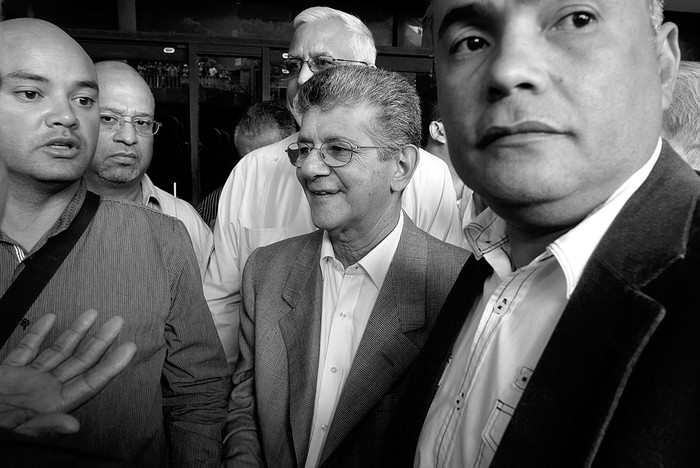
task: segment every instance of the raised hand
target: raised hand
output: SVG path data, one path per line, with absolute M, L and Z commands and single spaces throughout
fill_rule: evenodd
M 128 365 L 136 351 L 136 345 L 131 342 L 124 343 L 105 355 L 106 351 L 121 331 L 124 320 L 120 317 L 114 317 L 105 322 L 93 337 L 86 341 L 76 353 L 78 346 L 97 319 L 98 313 L 94 310 L 87 310 L 74 321 L 70 329 L 66 330 L 52 345 L 37 356 L 39 349 L 55 322 L 55 315 L 49 314 L 41 318 L 17 347 L 10 352 L 0 366 L 0 426 L 31 436 L 69 434 L 79 431 L 79 423 L 75 418 L 67 414 L 94 396 Z

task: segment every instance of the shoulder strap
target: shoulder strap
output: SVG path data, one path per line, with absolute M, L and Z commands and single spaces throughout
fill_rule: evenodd
M 46 243 L 30 257 L 24 260 L 25 267 L 10 286 L 0 300 L 0 350 L 24 316 L 61 264 L 92 220 L 99 206 L 100 196 L 88 191 L 84 202 L 76 217 L 66 230 L 48 239 Z

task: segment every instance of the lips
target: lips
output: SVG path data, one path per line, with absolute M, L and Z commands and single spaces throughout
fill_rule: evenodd
M 47 152 L 56 157 L 74 157 L 80 149 L 81 145 L 81 140 L 72 136 L 66 137 L 55 137 L 46 141 L 43 146 Z
M 570 132 L 565 131 L 543 123 L 534 121 L 529 121 L 511 125 L 494 125 L 487 128 L 477 143 L 477 148 L 482 149 L 502 139 L 516 135 L 521 135 L 525 136 L 530 135 L 570 135 Z
M 46 142 L 45 146 L 56 148 L 63 148 L 72 149 L 80 147 L 80 140 L 74 137 L 58 137 L 50 139 Z
M 313 190 L 309 189 L 309 192 L 313 194 L 318 196 L 331 195 L 335 194 L 339 192 L 338 190 Z

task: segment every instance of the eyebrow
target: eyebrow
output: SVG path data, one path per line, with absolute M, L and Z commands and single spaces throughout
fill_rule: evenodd
M 107 112 L 120 115 L 125 115 L 126 109 L 121 107 L 104 106 L 100 106 L 99 109 L 100 112 Z M 151 113 L 144 111 L 136 111 L 132 116 L 126 115 L 128 117 L 138 117 L 152 119 Z
M 41 83 L 49 83 L 50 80 L 44 76 L 32 73 L 20 71 L 11 72 L 4 76 L 3 79 L 18 80 L 33 81 Z M 94 80 L 82 80 L 75 83 L 76 87 L 81 88 L 89 88 L 98 91 L 98 83 Z
M 17 72 L 12 72 L 5 75 L 4 79 L 20 80 L 24 80 L 35 81 L 43 83 L 48 83 L 49 80 L 47 78 L 40 75 L 24 72 L 19 71 Z
M 448 11 L 446 15 L 443 17 L 439 27 L 437 35 L 438 39 L 441 39 L 447 30 L 452 26 L 459 23 L 473 24 L 474 23 L 482 22 L 494 16 L 493 8 L 479 3 L 473 3 L 454 8 Z

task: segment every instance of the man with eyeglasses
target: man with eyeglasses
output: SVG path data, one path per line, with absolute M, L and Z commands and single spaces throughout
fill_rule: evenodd
M 310 206 L 311 217 L 318 230 L 258 249 L 250 255 L 243 274 L 240 355 L 232 380 L 233 384 L 224 444 L 226 466 L 314 467 L 323 466 L 376 466 L 383 443 L 385 426 L 396 400 L 404 388 L 404 378 L 432 326 L 448 292 L 467 257 L 467 251 L 438 240 L 418 228 L 402 209 L 401 198 L 419 162 L 420 114 L 419 99 L 413 87 L 397 73 L 366 67 L 334 67 L 316 74 L 300 88 L 295 110 L 303 117 L 298 141 L 288 144 L 287 155 Z
M 201 278 L 203 279 L 213 246 L 213 239 L 211 231 L 191 205 L 184 201 L 155 186 L 146 173 L 151 161 L 153 152 L 153 138 L 161 124 L 154 120 L 155 102 L 150 88 L 136 70 L 122 62 L 106 61 L 96 63 L 100 92 L 100 129 L 95 154 L 85 176 L 89 189 L 105 197 L 127 200 L 145 205 L 182 221 L 188 232 L 195 250 Z
M 98 80 L 93 63 L 83 49 L 61 29 L 45 21 L 24 18 L 0 22 L 0 157 L 6 162 L 8 201 L 0 227 L 0 337 L 0 362 L 13 357 L 13 350 L 38 329 L 46 331 L 45 312 L 55 313 L 55 324 L 46 336 L 45 343 L 54 343 L 53 351 L 62 351 L 67 338 L 60 331 L 71 328 L 81 310 L 95 309 L 98 315 L 90 314 L 97 330 L 114 323 L 116 315 L 124 318 L 114 352 L 130 341 L 127 350 L 134 355 L 124 369 L 94 397 L 75 402 L 67 388 L 63 401 L 50 412 L 68 411 L 81 428 L 74 434 L 66 435 L 55 443 L 68 451 L 79 449 L 119 459 L 129 466 L 180 466 L 219 467 L 222 429 L 226 418 L 226 400 L 230 390 L 225 357 L 203 295 L 195 254 L 182 222 L 141 205 L 100 197 L 87 190 L 83 175 L 94 155 L 100 124 Z M 66 383 L 77 371 L 60 366 L 53 374 Z
M 204 283 L 204 290 L 231 368 L 235 366 L 238 353 L 238 333 L 241 273 L 248 257 L 254 249 L 291 237 L 311 232 L 316 229 L 312 221 L 309 206 L 284 153 L 290 143 L 297 141 L 297 133 L 283 140 L 250 153 L 236 165 L 222 191 L 214 234 L 214 249 Z M 284 64 L 288 72 L 287 87 L 287 106 L 293 111 L 298 88 L 317 72 L 334 66 L 362 67 L 375 66 L 376 50 L 370 30 L 356 17 L 328 7 L 312 7 L 301 12 L 293 21 L 294 35 Z M 465 245 L 455 201 L 456 197 L 447 166 L 436 157 L 421 150 L 420 161 L 402 199 L 403 207 L 410 219 L 420 228 L 437 238 L 459 246 Z M 297 121 L 301 123 L 300 116 L 296 115 Z

